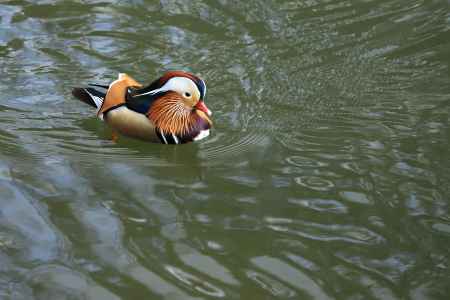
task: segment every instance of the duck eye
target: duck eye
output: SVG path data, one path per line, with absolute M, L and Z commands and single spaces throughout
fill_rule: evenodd
M 192 96 L 191 95 L 189 92 L 185 92 L 184 95 L 184 96 L 188 98 Z

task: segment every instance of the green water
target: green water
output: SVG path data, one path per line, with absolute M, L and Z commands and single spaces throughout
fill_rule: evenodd
M 0 299 L 401 299 L 450 299 L 450 2 L 445 0 L 231 1 L 222 0 L 184 1 L 114 1 L 2 0 L 0 10 Z M 202 76 L 208 85 L 207 104 L 212 111 L 215 127 L 210 137 L 200 143 L 178 146 L 164 146 L 120 138 L 117 143 L 111 142 L 111 132 L 96 118 L 89 107 L 71 97 L 70 88 L 91 82 L 108 83 L 123 71 L 143 82 L 149 82 L 169 69 L 183 69 Z

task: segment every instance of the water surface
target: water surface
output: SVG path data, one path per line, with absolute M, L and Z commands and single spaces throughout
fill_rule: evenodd
M 449 208 L 450 184 L 450 3 L 442 0 L 324 1 L 80 1 L 0 1 L 0 299 L 448 299 L 450 292 L 450 217 Z M 123 138 L 116 143 L 111 140 L 111 132 L 95 117 L 89 107 L 72 98 L 70 88 L 90 82 L 107 83 L 123 71 L 147 83 L 168 69 L 184 69 L 203 76 L 208 86 L 207 104 L 214 113 L 215 128 L 211 136 L 198 144 L 171 146 L 150 144 Z

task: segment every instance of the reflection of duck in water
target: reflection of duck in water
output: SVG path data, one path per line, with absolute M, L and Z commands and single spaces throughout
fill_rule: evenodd
M 93 84 L 86 88 L 74 88 L 72 94 L 82 101 L 96 108 L 98 117 L 103 120 L 114 130 L 124 135 L 154 142 L 159 142 L 167 144 L 177 144 L 200 140 L 209 135 L 209 131 L 212 125 L 210 118 L 211 112 L 204 103 L 204 99 L 206 91 L 206 86 L 203 80 L 193 74 L 181 71 L 169 71 L 146 87 L 142 85 L 126 74 L 119 74 L 119 78 L 107 86 Z M 93 87 L 104 89 L 102 91 Z

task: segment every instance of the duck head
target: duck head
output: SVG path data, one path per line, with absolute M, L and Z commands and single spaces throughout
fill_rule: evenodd
M 162 136 L 169 135 L 175 136 L 174 139 L 186 142 L 202 138 L 208 134 L 212 124 L 210 117 L 212 114 L 204 102 L 206 91 L 206 86 L 204 81 L 200 78 L 190 73 L 182 71 L 169 71 L 146 87 L 141 89 L 129 89 L 127 95 L 127 106 L 132 109 L 146 114 Z

